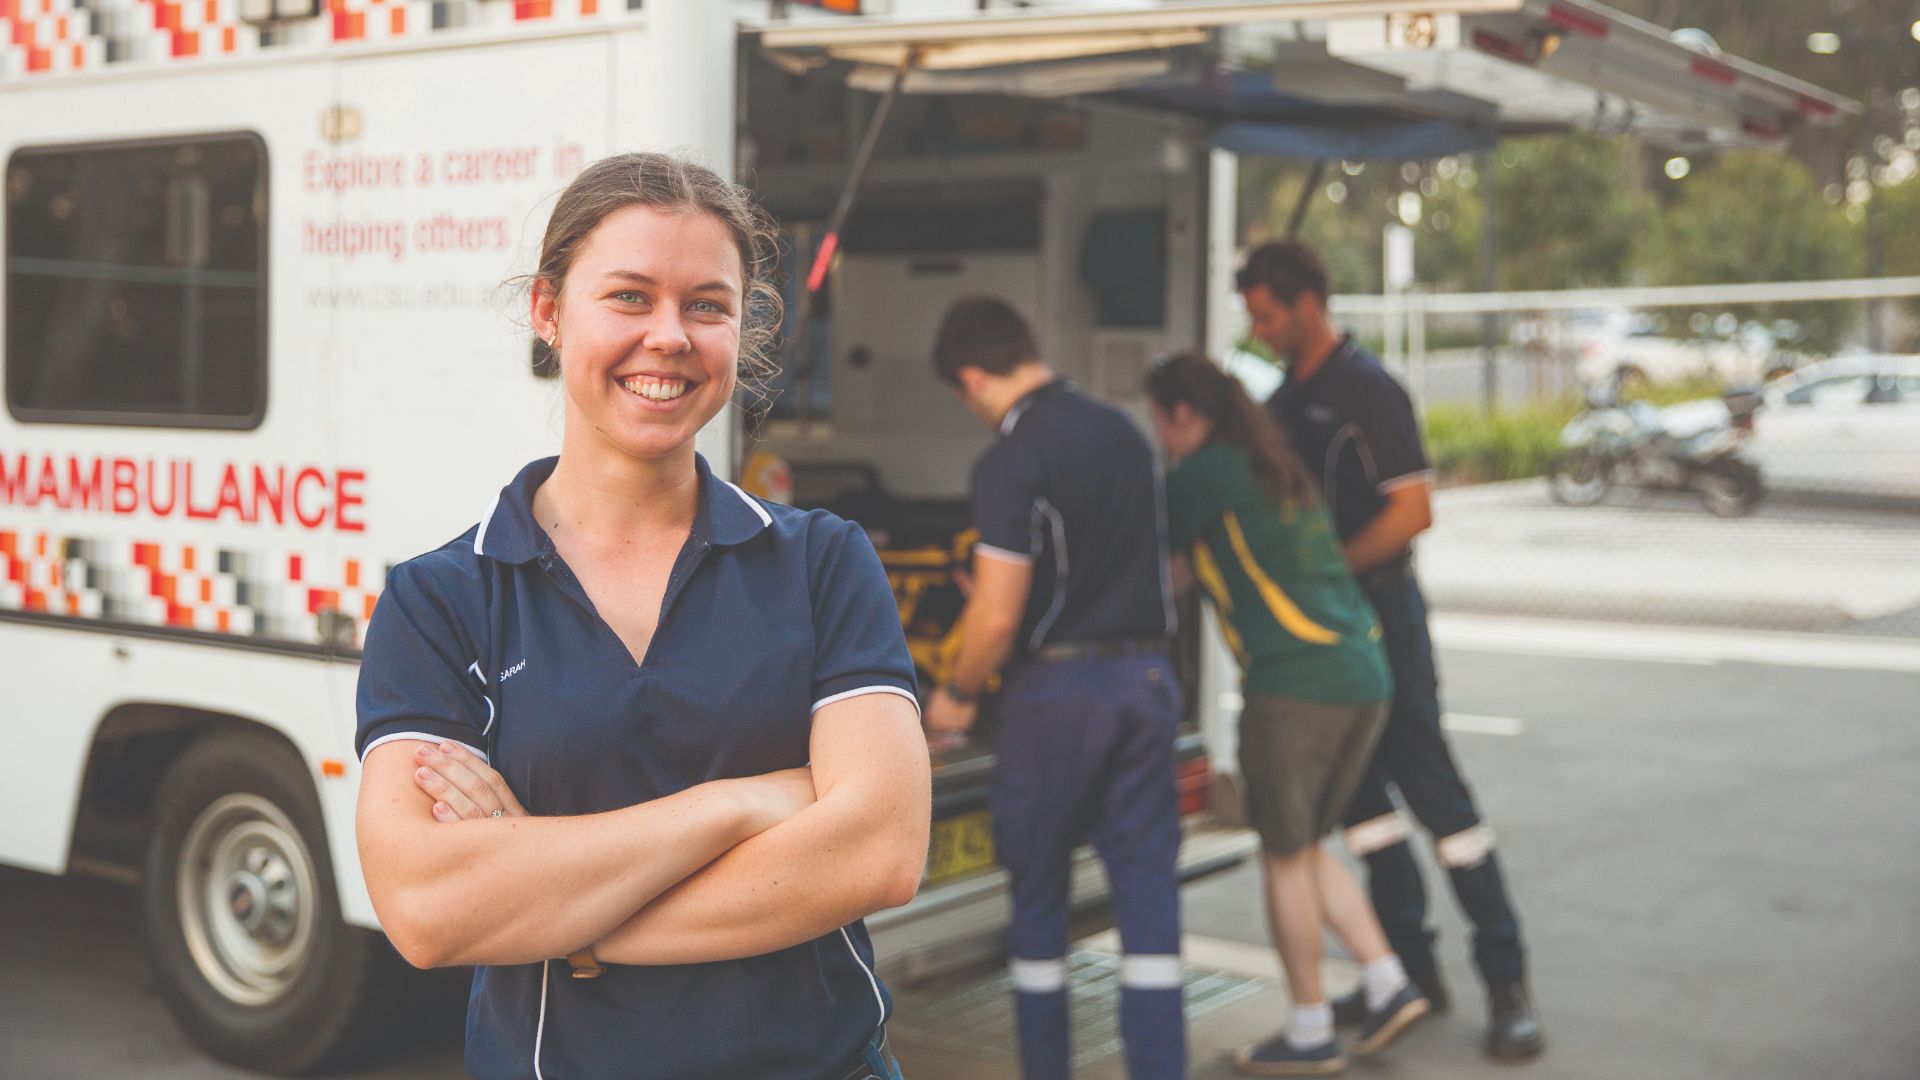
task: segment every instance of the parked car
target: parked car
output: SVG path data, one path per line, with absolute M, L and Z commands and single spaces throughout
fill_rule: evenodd
M 1667 336 L 1669 317 L 1617 308 L 1572 314 L 1557 325 L 1534 331 L 1551 343 L 1574 350 L 1577 377 L 1588 386 L 1615 379 L 1624 390 L 1652 384 L 1670 384 L 1708 375 L 1729 386 L 1756 384 L 1793 368 L 1796 357 L 1782 348 L 1782 341 L 1798 331 L 1786 321 L 1769 325 L 1724 314 L 1697 327 L 1695 337 Z M 1516 328 L 1516 341 L 1521 339 L 1521 328 Z
M 1855 354 L 1813 364 L 1766 386 L 1749 451 L 1776 490 L 1799 490 L 1920 499 L 1920 355 Z

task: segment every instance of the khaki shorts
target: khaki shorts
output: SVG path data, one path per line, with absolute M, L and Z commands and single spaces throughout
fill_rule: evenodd
M 1268 852 L 1290 854 L 1315 843 L 1336 831 L 1365 772 L 1388 715 L 1388 702 L 1326 703 L 1282 695 L 1248 694 L 1239 722 L 1239 759 L 1249 817 Z

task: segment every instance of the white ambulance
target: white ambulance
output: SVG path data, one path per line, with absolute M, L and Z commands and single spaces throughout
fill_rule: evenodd
M 557 446 L 558 393 L 504 280 L 529 268 L 551 198 L 586 161 L 634 147 L 683 151 L 748 180 L 788 226 L 796 266 L 833 241 L 806 324 L 773 414 L 752 433 L 730 412 L 701 435 L 702 451 L 725 476 L 760 449 L 792 463 L 797 498 L 849 508 L 895 550 L 949 542 L 969 463 L 987 438 L 930 377 L 926 347 L 944 304 L 967 291 L 1005 294 L 1034 318 L 1049 358 L 1093 393 L 1134 405 L 1145 364 L 1168 349 L 1226 343 L 1234 202 L 1233 138 L 1307 138 L 1330 107 L 1448 120 L 1462 133 L 1570 122 L 1567 87 L 1696 125 L 1703 138 L 1766 141 L 1795 119 L 1831 116 L 1834 99 L 1725 58 L 1694 86 L 1641 26 L 1572 0 L 1335 0 L 1289 4 L 1064 2 L 1022 11 L 972 0 L 823 0 L 818 4 L 651 0 L 0 0 L 0 157 L 5 159 L 0 556 L 0 862 L 49 873 L 91 872 L 139 884 L 157 973 L 178 1018 L 216 1055 L 254 1067 L 291 1072 L 330 1060 L 396 1015 L 397 961 L 379 934 L 354 853 L 354 694 L 358 647 L 388 567 L 460 533 L 520 464 Z M 899 977 L 990 954 L 1005 916 L 1002 880 L 983 841 L 985 753 L 961 750 L 940 762 L 929 884 L 910 907 L 871 920 L 886 970 Z M 1217 644 L 1186 655 L 1197 718 L 1182 741 L 1185 810 L 1203 809 L 1211 781 L 1200 730 L 1223 757 L 1235 675 Z M 1240 98 L 1222 46 L 1231 40 L 1332 76 L 1316 96 L 1260 85 Z M 1660 62 L 1623 88 L 1546 70 L 1544 33 L 1580 64 L 1583 44 L 1641 50 Z M 1227 865 L 1249 850 L 1245 835 L 1197 824 L 1182 855 L 1189 874 Z M 1502 106 L 1433 59 L 1498 68 L 1527 94 Z M 1076 881 L 1076 901 L 1097 904 L 1102 884 L 1090 865 Z M 878 100 L 894 106 L 888 125 L 870 125 Z M 856 212 L 830 231 L 843 192 Z

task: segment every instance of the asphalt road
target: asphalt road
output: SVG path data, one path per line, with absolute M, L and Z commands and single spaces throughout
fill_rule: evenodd
M 1920 637 L 1920 505 L 1786 496 L 1768 499 L 1746 518 L 1715 518 L 1690 494 L 1619 491 L 1598 507 L 1564 507 L 1553 502 L 1543 479 L 1445 489 L 1435 496 L 1435 527 L 1420 540 L 1418 555 L 1423 585 L 1435 606 L 1446 610 L 1743 628 Z
M 1634 647 L 1633 639 L 1500 644 L 1496 633 L 1442 649 L 1456 752 L 1497 832 L 1534 956 L 1536 990 L 1552 1042 L 1546 1057 L 1514 1073 L 1535 1078 L 1899 1078 L 1920 1076 L 1920 1027 L 1912 1023 L 1920 979 L 1920 817 L 1911 804 L 1920 780 L 1920 650 L 1905 658 L 1883 646 L 1864 671 L 1824 646 L 1795 667 L 1792 641 L 1769 639 L 1752 648 Z M 173 1027 L 145 972 L 132 893 L 117 885 L 0 870 L 0 1075 L 12 1080 L 77 1077 L 210 1078 L 248 1075 L 207 1062 Z M 1429 1021 L 1383 1059 L 1355 1064 L 1354 1076 L 1484 1077 L 1494 1071 L 1474 1049 L 1482 1018 L 1460 918 L 1433 877 L 1444 968 L 1457 997 L 1454 1013 Z M 1258 954 L 1265 937 L 1251 871 L 1233 871 L 1188 890 L 1186 917 L 1212 948 Z M 458 1077 L 458 1017 L 425 1022 L 413 1048 L 360 1077 Z M 1002 1066 L 916 1068 L 912 1045 L 900 1046 L 903 1063 L 917 1080 L 1010 1075 Z M 1226 1077 L 1219 1046 L 1196 1034 L 1196 1077 Z

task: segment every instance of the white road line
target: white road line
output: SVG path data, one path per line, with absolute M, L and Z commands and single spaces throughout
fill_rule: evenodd
M 1519 736 L 1525 731 L 1525 722 L 1518 718 L 1464 714 L 1449 712 L 1442 716 L 1442 726 L 1446 731 L 1502 736 Z
M 1734 631 L 1447 614 L 1432 618 L 1433 637 L 1440 647 L 1470 651 L 1696 665 L 1743 663 L 1785 667 L 1920 673 L 1920 641 L 1758 631 Z

